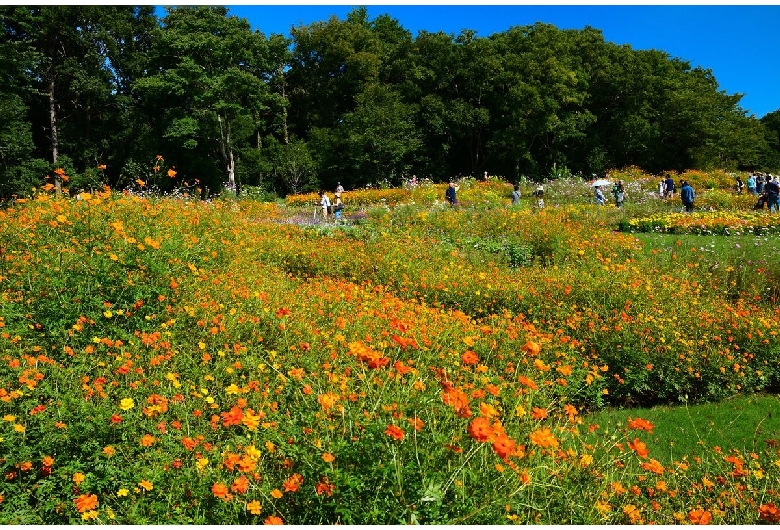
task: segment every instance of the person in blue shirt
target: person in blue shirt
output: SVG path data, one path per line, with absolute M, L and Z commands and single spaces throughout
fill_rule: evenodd
M 752 173 L 750 173 L 748 177 L 747 182 L 748 192 L 751 194 L 755 196 L 757 195 L 756 186 L 756 176 Z
M 695 193 L 693 188 L 687 181 L 683 180 L 682 185 L 680 192 L 681 201 L 684 206 L 687 213 L 693 212 L 694 206 Z
M 445 198 L 448 203 L 453 206 L 457 204 L 456 189 L 454 182 L 450 182 L 448 187 L 445 193 Z

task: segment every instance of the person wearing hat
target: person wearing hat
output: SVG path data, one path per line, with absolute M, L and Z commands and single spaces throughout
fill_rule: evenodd
M 339 193 L 343 193 L 344 191 L 344 189 L 340 182 L 338 182 L 337 185 L 336 192 Z
M 342 217 L 342 211 L 344 207 L 341 197 L 341 192 L 336 192 L 333 207 L 334 214 L 336 221 L 340 221 Z

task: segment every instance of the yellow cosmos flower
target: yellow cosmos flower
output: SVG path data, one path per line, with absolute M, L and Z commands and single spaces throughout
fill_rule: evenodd
M 125 411 L 127 411 L 133 408 L 135 404 L 134 405 L 134 400 L 131 398 L 123 398 L 120 403 L 120 408 Z

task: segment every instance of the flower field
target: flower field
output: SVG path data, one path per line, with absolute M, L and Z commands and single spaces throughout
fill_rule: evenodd
M 670 233 L 655 226 L 692 227 L 685 234 L 755 233 L 757 225 L 776 230 L 778 216 L 735 209 L 681 216 L 671 207 L 632 213 L 587 204 L 588 189 L 551 190 L 546 209 L 509 205 L 506 183 L 471 181 L 459 189 L 462 208 L 442 207 L 443 186 L 346 192 L 347 215 L 363 212 L 345 224 L 292 222 L 309 216 L 313 196 L 290 197 L 287 204 L 143 197 L 104 192 L 63 199 L 44 194 L 0 211 L 0 521 L 12 524 L 440 524 L 749 524 L 780 521 L 780 442 L 768 439 L 751 450 L 714 446 L 678 461 L 653 444 L 653 424 L 638 412 L 623 425 L 608 428 L 589 422 L 588 413 L 608 406 L 643 406 L 661 403 L 692 403 L 776 390 L 780 384 L 779 319 L 772 256 L 760 266 L 672 243 L 654 247 L 638 235 Z M 762 269 L 751 282 L 736 282 L 742 266 Z M 653 179 L 636 178 L 634 188 L 652 190 Z

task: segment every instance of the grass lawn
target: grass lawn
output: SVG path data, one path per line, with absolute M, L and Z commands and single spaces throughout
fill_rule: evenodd
M 757 452 L 769 445 L 780 443 L 780 395 L 764 395 L 739 396 L 715 403 L 687 406 L 659 406 L 647 409 L 609 409 L 591 414 L 584 418 L 586 423 L 597 424 L 609 431 L 611 427 L 625 425 L 627 418 L 641 417 L 656 425 L 652 434 L 646 438 L 648 444 L 652 441 L 653 447 L 663 448 L 669 453 L 657 456 L 679 461 L 709 452 L 718 445 L 725 453 L 734 448 L 744 453 Z

